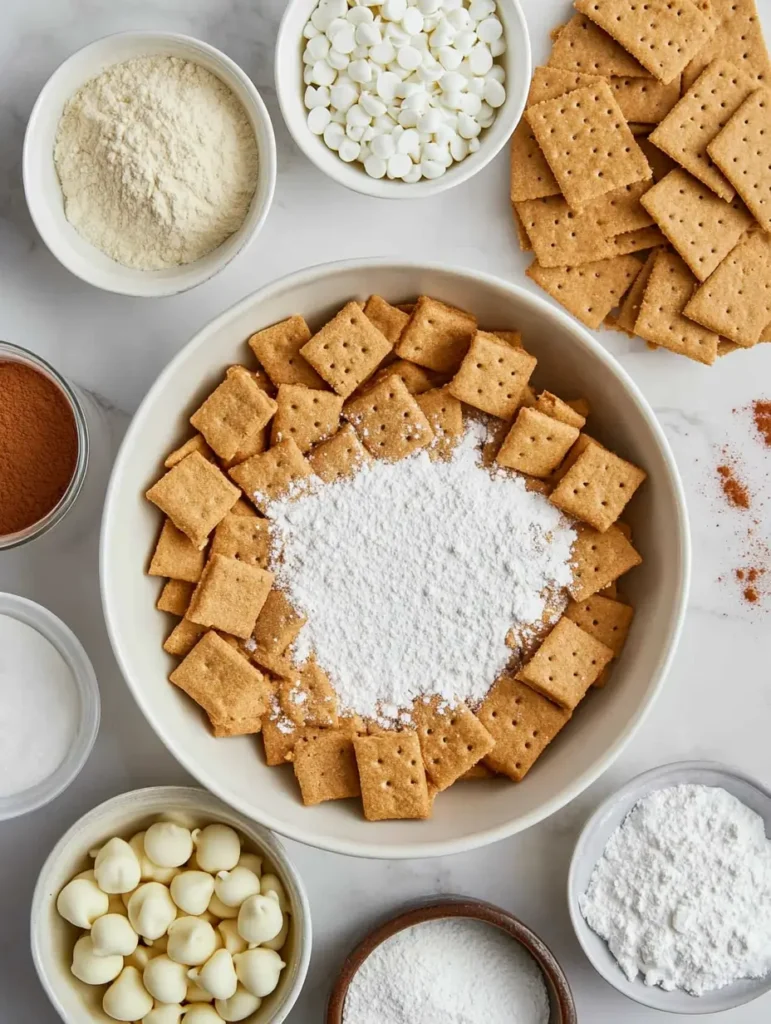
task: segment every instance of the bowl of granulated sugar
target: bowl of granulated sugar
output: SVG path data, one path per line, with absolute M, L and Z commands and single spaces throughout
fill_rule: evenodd
M 364 938 L 346 958 L 332 990 L 327 1009 L 326 1024 L 471 1024 L 576 1024 L 578 1017 L 566 976 L 551 951 L 536 934 L 510 913 L 489 903 L 462 896 L 451 896 L 419 904 L 386 921 Z

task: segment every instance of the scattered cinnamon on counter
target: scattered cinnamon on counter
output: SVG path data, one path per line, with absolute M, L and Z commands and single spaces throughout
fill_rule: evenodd
M 754 423 L 766 446 L 771 447 L 771 400 L 755 400 L 752 404 L 752 408 Z
M 748 489 L 737 477 L 733 468 L 727 464 L 722 464 L 717 467 L 717 472 L 721 480 L 721 486 L 724 494 L 730 504 L 736 507 L 744 509 L 749 509 L 750 505 L 750 495 Z
M 766 572 L 763 568 L 752 567 L 746 570 L 742 569 L 735 569 L 735 575 L 737 580 L 742 583 L 746 583 L 743 589 L 743 595 L 744 599 L 753 604 L 757 603 L 759 599 L 758 589 L 755 585 L 760 577 Z

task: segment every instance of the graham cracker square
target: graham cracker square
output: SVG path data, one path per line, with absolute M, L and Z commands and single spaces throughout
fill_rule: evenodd
M 699 281 L 705 281 L 734 247 L 752 223 L 752 217 L 740 201 L 725 202 L 687 172 L 678 168 L 649 190 L 642 199 L 642 203 Z
M 631 54 L 614 39 L 583 14 L 576 13 L 554 39 L 548 65 L 582 73 L 606 77 L 623 76 L 649 78 L 650 74 Z
M 549 634 L 532 659 L 523 666 L 519 673 L 519 678 L 541 694 L 567 710 L 573 710 L 613 657 L 612 650 L 589 634 L 585 632 L 571 620 L 563 617 Z
M 233 506 L 238 498 L 239 492 L 218 469 L 197 452 L 193 452 L 177 464 L 146 492 L 146 497 L 164 512 L 176 527 L 190 539 L 197 548 L 204 547 L 210 533 Z
M 525 113 L 566 200 L 571 207 L 578 209 L 610 191 L 652 177 L 649 165 L 630 131 L 607 82 L 602 80 L 595 86 L 580 88 L 555 99 L 545 101 L 528 108 Z
M 612 77 L 610 83 L 614 95 L 627 121 L 648 124 L 656 124 L 663 120 L 679 100 L 681 93 L 681 76 L 677 75 L 668 85 L 656 80 L 633 77 Z
M 605 231 L 590 206 L 581 212 L 574 211 L 561 195 L 516 203 L 515 208 L 521 219 L 529 238 L 538 263 L 543 267 L 561 267 L 581 265 L 612 254 L 612 248 L 608 242 Z
M 426 296 L 420 296 L 409 322 L 403 331 L 395 352 L 400 357 L 441 373 L 452 373 L 457 369 L 467 352 L 476 328 L 476 320 L 472 315 Z
M 376 457 L 395 461 L 431 444 L 434 436 L 427 419 L 414 397 L 410 395 L 401 379 L 394 375 L 346 405 L 345 415 L 353 425 L 364 447 Z
M 579 410 L 585 408 L 588 416 L 588 404 L 583 400 L 574 400 L 570 403 L 547 391 L 543 391 L 538 395 L 534 409 L 541 413 L 579 430 L 583 428 L 586 422 L 586 416 Z
M 626 333 L 631 337 L 636 336 L 636 322 L 639 315 L 646 288 L 651 275 L 657 254 L 660 250 L 656 249 L 651 251 L 646 260 L 634 283 L 627 293 L 621 304 L 618 316 L 615 319 L 613 326 L 617 329 Z
M 579 88 L 596 85 L 602 76 L 551 66 L 539 66 L 534 69 L 526 104 L 528 107 L 541 102 L 559 97 L 569 92 Z
M 486 435 L 482 447 L 482 465 L 489 467 L 493 466 L 497 455 L 506 436 L 511 427 L 511 422 L 492 417 L 488 417 L 485 423 Z
M 478 711 L 478 717 L 494 740 L 495 746 L 483 762 L 493 771 L 506 775 L 515 782 L 521 781 L 551 741 L 571 718 L 571 712 L 557 706 L 511 675 L 504 675 L 497 680 Z
M 360 796 L 361 791 L 352 738 L 339 730 L 330 729 L 317 731 L 307 742 L 295 745 L 294 770 L 300 787 L 303 803 L 307 806 L 313 806 L 323 802 Z
M 248 344 L 273 383 L 277 387 L 283 384 L 301 384 L 313 388 L 323 388 L 325 383 L 300 353 L 301 348 L 311 339 L 311 332 L 302 316 L 295 315 L 283 321 L 253 334 L 248 340 Z
M 231 460 L 245 440 L 264 428 L 276 411 L 276 404 L 257 384 L 248 374 L 231 374 L 216 388 L 190 418 L 190 422 L 203 436 L 211 448 L 224 460 Z
M 532 128 L 523 115 L 512 136 L 510 150 L 510 200 L 514 203 L 560 194 L 560 188 L 538 143 Z M 520 248 L 527 250 L 527 234 L 520 231 Z M 515 218 L 519 217 L 516 208 L 513 207 Z
M 634 614 L 634 609 L 630 606 L 604 596 L 596 594 L 581 602 L 570 601 L 565 611 L 565 616 L 590 635 L 601 642 L 613 652 L 614 657 L 618 657 L 623 649 Z
M 343 401 L 341 397 L 329 391 L 323 391 L 307 388 L 301 385 L 280 385 L 277 395 L 277 411 L 272 423 L 272 444 L 276 444 L 290 437 L 295 441 L 301 452 L 305 453 L 315 444 L 333 435 L 339 427 Z
M 277 680 L 285 679 L 289 680 L 296 679 L 298 672 L 298 668 L 287 652 L 279 654 L 255 646 L 254 650 L 250 652 L 252 659 L 258 667 Z
M 347 423 L 332 437 L 316 446 L 307 458 L 313 473 L 326 483 L 353 476 L 363 465 L 371 461 L 371 457 L 359 440 L 353 425 Z
M 211 548 L 211 555 L 221 555 L 264 569 L 268 568 L 271 549 L 271 539 L 269 522 L 265 519 L 243 515 L 234 511 L 228 514 L 216 528 Z
M 181 446 L 170 453 L 164 461 L 164 468 L 171 469 L 185 458 L 185 457 L 193 452 L 197 452 L 211 462 L 215 462 L 215 455 L 200 433 L 196 433 Z
M 765 232 L 771 232 L 771 113 L 771 89 L 758 89 L 746 99 L 715 138 L 707 146 L 707 153 L 739 194 L 757 222 Z
M 646 340 L 707 365 L 713 365 L 717 355 L 718 334 L 705 329 L 688 317 L 685 310 L 698 285 L 696 278 L 677 253 L 662 250 L 657 253 L 642 300 L 635 326 L 635 333 Z
M 595 444 L 603 450 L 605 450 L 603 446 L 587 433 L 581 432 L 562 463 L 552 475 L 551 480 L 555 485 L 565 476 L 568 471 L 575 463 L 579 457 L 590 444 Z
M 426 417 L 434 434 L 434 438 L 429 449 L 429 454 L 432 460 L 445 460 L 449 459 L 458 441 L 463 434 L 463 417 L 461 404 L 446 387 L 433 389 L 416 396 L 416 401 Z
M 630 184 L 607 193 L 582 211 L 584 215 L 595 219 L 605 238 L 609 238 L 633 231 L 638 231 L 653 224 L 653 219 L 641 204 L 641 198 L 651 186 L 650 179 Z
M 188 537 L 174 526 L 170 519 L 165 519 L 148 570 L 149 575 L 166 577 L 195 584 L 200 578 L 205 562 L 205 552 L 194 544 Z
M 527 269 L 527 275 L 565 308 L 590 328 L 597 329 L 631 286 L 643 266 L 633 255 L 618 256 L 577 267 L 557 268 L 542 268 L 536 261 Z
M 568 589 L 574 601 L 582 601 L 594 594 L 605 589 L 622 575 L 643 562 L 641 557 L 616 524 L 602 533 L 582 524 L 576 526 L 576 540 L 572 547 L 573 580 Z
M 418 737 L 415 733 L 403 732 L 369 736 L 359 736 L 353 740 L 361 787 L 364 815 L 367 820 L 373 821 L 393 819 L 427 819 L 432 811 Z
M 252 380 L 264 391 L 271 397 L 275 396 L 276 389 L 263 367 L 258 365 L 257 368 L 250 368 L 242 364 L 231 364 L 226 371 L 226 376 L 240 375 Z
M 234 636 L 246 639 L 251 636 L 258 615 L 265 602 L 273 583 L 273 574 L 255 565 L 251 565 L 222 555 L 214 554 L 209 559 L 191 600 L 187 616 L 193 622 L 207 627 L 219 629 Z
M 397 343 L 411 315 L 392 305 L 379 295 L 371 295 L 364 306 L 364 314 L 385 337 L 392 346 Z
M 295 669 L 290 677 L 279 679 L 279 698 L 283 711 L 297 726 L 316 728 L 336 727 L 338 723 L 337 696 L 326 674 L 313 656 L 298 669 Z
M 524 408 L 519 410 L 517 417 L 502 445 L 496 459 L 498 464 L 538 478 L 545 478 L 556 469 L 579 436 L 579 429 L 543 413 L 536 408 Z
M 574 6 L 610 35 L 660 81 L 668 83 L 681 74 L 689 62 L 716 32 L 717 24 L 689 0 L 649 0 L 645 3 L 631 3 L 627 0 L 575 0 Z
M 169 579 L 164 586 L 156 604 L 157 609 L 180 617 L 184 616 L 189 604 L 194 588 L 194 583 L 179 580 Z
M 601 533 L 614 523 L 638 488 L 646 478 L 646 472 L 611 452 L 590 443 L 551 493 L 550 501 L 559 508 L 592 526 Z
M 696 55 L 686 67 L 683 78 L 683 88 L 688 89 L 709 64 L 717 57 L 728 61 L 755 83 L 755 88 L 771 83 L 771 63 L 764 40 L 755 0 L 716 0 L 715 16 L 720 23 L 715 35 Z
M 331 386 L 338 395 L 346 398 L 375 371 L 381 361 L 392 350 L 392 345 L 364 313 L 357 303 L 349 302 L 304 345 L 301 351 L 304 357 Z
M 263 453 L 254 456 L 229 471 L 231 476 L 260 511 L 265 511 L 271 501 L 285 497 L 297 486 L 311 475 L 311 468 L 293 438 L 288 438 Z
M 651 249 L 666 244 L 666 238 L 656 226 L 641 229 L 637 231 L 626 232 L 616 236 L 611 241 L 611 247 L 614 253 L 619 256 Z
M 709 65 L 667 116 L 649 136 L 650 141 L 726 201 L 731 201 L 735 194 L 734 188 L 715 165 L 709 155 L 707 147 L 754 88 L 752 80 L 727 61 L 720 59 Z
M 439 791 L 445 790 L 470 768 L 493 749 L 494 741 L 485 728 L 470 710 L 464 704 L 454 708 L 444 707 L 436 698 L 431 701 L 417 700 L 413 706 L 412 717 L 415 723 L 426 774 Z
M 266 764 L 271 767 L 279 766 L 293 760 L 295 747 L 299 731 L 295 725 L 279 710 L 274 711 L 272 702 L 270 712 L 262 717 L 262 738 Z M 277 710 L 279 702 L 275 699 L 275 706 Z
M 398 358 L 378 370 L 360 389 L 360 393 L 364 393 L 391 376 L 396 376 L 400 377 L 408 391 L 416 396 L 425 392 L 435 387 L 438 380 L 442 379 L 439 375 L 408 360 Z
M 258 615 L 253 632 L 253 637 L 258 646 L 269 653 L 282 654 L 297 636 L 307 620 L 296 611 L 282 590 L 272 589 L 268 595 Z
M 260 731 L 262 717 L 268 709 L 270 687 L 262 674 L 213 631 L 208 631 L 169 677 L 171 682 L 185 692 L 204 709 L 217 736 L 230 736 L 252 734 Z
M 510 419 L 519 405 L 523 389 L 527 385 L 538 360 L 523 349 L 511 347 L 492 335 L 477 331 L 457 373 L 448 386 L 449 393 L 459 400 L 490 414 L 505 419 Z
M 231 510 L 230 514 L 251 518 L 256 518 L 258 514 L 253 507 L 246 502 L 243 498 L 240 497 Z
M 192 622 L 186 618 L 182 618 L 166 639 L 163 645 L 163 649 L 167 653 L 177 657 L 184 658 L 191 651 L 206 632 L 206 628 Z

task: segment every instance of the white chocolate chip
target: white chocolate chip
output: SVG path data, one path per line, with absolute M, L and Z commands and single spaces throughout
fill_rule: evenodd
M 234 1022 L 244 1020 L 258 1010 L 262 1002 L 260 998 L 250 993 L 239 984 L 235 993 L 229 1000 L 215 1000 L 215 1006 L 217 1012 L 225 1022 Z M 190 1018 L 186 1024 L 190 1024 Z
M 94 921 L 91 932 L 94 954 L 98 957 L 116 956 L 129 956 L 135 951 L 139 940 L 127 917 L 121 914 L 108 913 Z
M 144 969 L 142 976 L 143 983 L 148 992 L 160 1003 L 180 1003 L 185 1000 L 187 989 L 187 968 L 183 965 L 175 962 L 164 954 L 150 960 Z
M 64 886 L 57 899 L 57 910 L 61 917 L 78 928 L 90 929 L 94 921 L 108 912 L 109 906 L 109 896 L 99 888 L 94 879 L 86 878 L 76 878 Z
M 105 992 L 102 1003 L 103 1009 L 106 1014 L 116 1020 L 127 1022 L 137 1021 L 149 1013 L 153 1006 L 153 999 L 144 986 L 138 971 L 133 967 L 125 967 L 118 977 Z
M 78 939 L 73 949 L 73 956 L 71 966 L 71 972 L 78 980 L 90 985 L 102 985 L 113 981 L 123 969 L 124 961 L 122 955 L 97 956 L 94 951 L 91 936 L 86 935 Z
M 251 949 L 236 955 L 233 959 L 238 980 L 246 990 L 256 996 L 263 998 L 273 992 L 278 983 L 281 970 L 286 966 L 277 952 L 267 949 Z

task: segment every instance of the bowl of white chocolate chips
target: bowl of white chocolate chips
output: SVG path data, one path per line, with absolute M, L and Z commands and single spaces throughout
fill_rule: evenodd
M 152 1024 L 216 1024 L 221 1021 L 246 1021 L 252 1024 L 277 1024 L 285 1020 L 303 985 L 310 957 L 311 929 L 308 902 L 299 877 L 274 835 L 230 809 L 208 793 L 194 788 L 158 787 L 123 794 L 93 809 L 61 838 L 42 869 L 33 898 L 31 928 L 33 958 L 43 986 L 61 1018 L 67 1023 L 125 1021 Z

